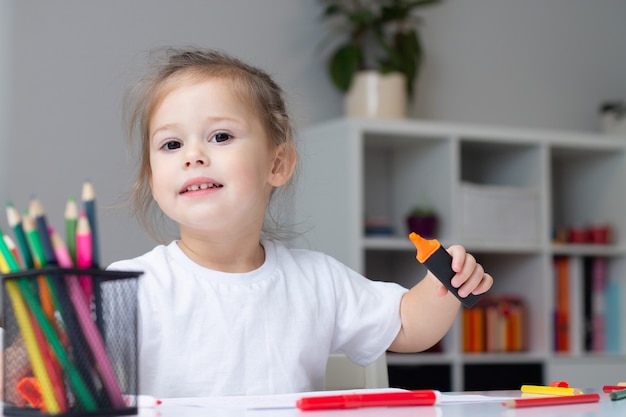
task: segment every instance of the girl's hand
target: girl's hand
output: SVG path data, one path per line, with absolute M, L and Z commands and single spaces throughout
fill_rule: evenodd
M 465 297 L 471 294 L 478 295 L 487 292 L 493 284 L 493 279 L 476 260 L 473 255 L 467 253 L 464 247 L 460 245 L 454 245 L 446 249 L 453 259 L 451 267 L 456 274 L 451 281 L 452 286 L 459 289 L 458 293 L 461 297 Z M 446 295 L 448 292 L 447 288 L 432 274 L 430 274 L 432 279 L 436 281 L 438 286 L 437 295 L 442 296 Z

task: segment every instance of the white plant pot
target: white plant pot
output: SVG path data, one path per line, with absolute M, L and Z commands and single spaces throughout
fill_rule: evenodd
M 344 110 L 347 117 L 356 117 L 380 119 L 399 119 L 406 118 L 407 100 L 405 76 L 400 73 L 381 74 L 376 71 L 361 71 L 356 74 L 351 86 L 344 99 Z

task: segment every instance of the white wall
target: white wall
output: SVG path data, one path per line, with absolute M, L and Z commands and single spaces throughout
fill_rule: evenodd
M 298 118 L 307 119 L 324 95 L 335 94 L 321 70 L 319 60 L 312 48 L 321 34 L 314 15 L 318 12 L 316 3 L 287 0 L 248 1 L 244 0 L 211 1 L 201 0 L 109 0 L 95 1 L 69 0 L 50 2 L 21 0 L 12 2 L 13 40 L 8 55 L 14 73 L 10 80 L 13 90 L 11 101 L 13 112 L 11 133 L 4 137 L 2 159 L 11 169 L 11 180 L 3 179 L 6 184 L 3 200 L 11 199 L 17 207 L 26 207 L 33 193 L 43 202 L 50 223 L 59 228 L 63 228 L 63 212 L 68 195 L 79 197 L 82 183 L 86 178 L 93 182 L 97 193 L 101 255 L 103 263 L 140 254 L 154 245 L 131 217 L 128 210 L 110 208 L 122 200 L 128 188 L 135 162 L 128 160 L 126 145 L 122 136 L 120 107 L 124 90 L 136 73 L 147 50 L 162 45 L 199 45 L 224 49 L 268 70 L 289 93 Z
M 10 127 L 11 113 L 11 88 L 10 61 L 8 58 L 10 49 L 12 29 L 11 18 L 11 3 L 0 0 L 0 58 L 0 88 L 0 141 L 4 138 L 8 138 L 11 133 Z M 1 179 L 7 179 L 9 172 L 4 152 L 0 152 L 0 196 L 7 196 L 6 185 L 7 181 L 2 181 Z M 5 144 L 8 142 L 0 142 Z
M 445 0 L 442 4 L 424 11 L 423 35 L 428 60 L 419 87 L 416 112 L 419 117 L 468 122 L 573 130 L 593 131 L 599 129 L 597 114 L 598 103 L 606 99 L 626 99 L 626 2 L 622 0 Z
M 144 51 L 157 46 L 190 44 L 224 49 L 271 72 L 288 93 L 298 127 L 342 115 L 341 95 L 330 86 L 319 47 L 327 35 L 318 0 L 101 0 L 97 1 L 67 0 L 53 2 L 0 0 L 0 50 L 3 59 L 0 68 L 0 120 L 1 139 L 0 167 L 11 174 L 0 176 L 1 197 L 25 208 L 32 195 L 39 197 L 47 210 L 50 223 L 61 229 L 65 202 L 70 193 L 79 197 L 83 179 L 93 180 L 97 191 L 103 263 L 140 254 L 154 246 L 124 209 L 111 208 L 122 199 L 130 181 L 134 161 L 128 160 L 120 124 L 120 105 L 125 88 L 137 72 Z M 423 37 L 428 55 L 412 116 L 420 118 L 533 127 L 584 130 L 596 130 L 596 107 L 603 98 L 626 98 L 626 24 L 626 2 L 619 0 L 527 0 L 447 0 L 441 5 L 424 11 Z

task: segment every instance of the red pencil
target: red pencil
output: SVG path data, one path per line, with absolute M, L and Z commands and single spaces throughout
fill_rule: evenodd
M 585 394 L 569 396 L 550 396 L 534 398 L 523 398 L 506 401 L 502 403 L 505 407 L 512 408 L 531 407 L 542 406 L 559 405 L 585 403 L 599 402 L 600 398 L 600 394 L 594 393 L 592 394 Z
M 433 405 L 437 402 L 438 396 L 438 392 L 434 390 L 415 390 L 411 391 L 406 391 L 375 393 L 354 393 L 339 395 L 305 397 L 298 400 L 296 404 L 299 409 L 304 410 L 320 410 L 341 409 L 365 407 L 413 406 L 428 406 Z
M 626 389 L 626 386 L 608 385 L 606 385 L 602 387 L 603 391 L 603 392 L 608 393 L 615 391 L 623 390 Z

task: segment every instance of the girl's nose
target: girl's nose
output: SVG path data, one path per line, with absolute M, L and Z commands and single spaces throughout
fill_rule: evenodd
M 202 158 L 199 157 L 194 160 L 188 160 L 185 162 L 185 166 L 187 167 L 191 167 L 193 165 L 203 165 L 207 162 Z
M 185 167 L 199 166 L 208 164 L 208 157 L 203 151 L 203 149 L 196 144 L 192 143 L 189 143 L 186 148 L 185 159 Z

